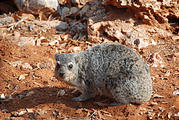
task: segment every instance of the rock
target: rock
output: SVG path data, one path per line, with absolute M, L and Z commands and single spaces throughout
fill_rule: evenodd
M 64 7 L 62 10 L 61 14 L 62 18 L 62 19 L 69 15 L 70 15 L 70 9 L 68 7 Z
M 165 96 L 157 95 L 159 94 L 155 94 L 154 93 L 153 98 L 163 98 Z
M 30 24 L 28 27 L 28 29 L 30 32 L 33 31 L 34 28 L 34 24 Z
M 20 40 L 17 45 L 21 47 L 23 46 L 32 45 L 34 46 L 35 45 L 35 41 L 33 37 L 20 37 Z
M 70 10 L 70 14 L 74 14 L 78 12 L 79 9 L 76 7 L 72 7 Z
M 2 23 L 2 25 L 7 23 L 11 23 L 15 21 L 14 20 L 13 18 L 8 16 L 8 17 L 1 18 L 0 21 L 0 26 Z
M 32 70 L 33 69 L 31 65 L 29 63 L 25 63 L 21 65 L 22 70 L 23 69 L 27 69 Z
M 57 94 L 57 96 L 64 96 L 65 94 L 65 90 L 60 90 Z
M 24 80 L 26 78 L 24 77 L 28 75 L 27 74 L 23 74 L 19 76 L 18 79 L 19 80 Z
M 115 6 L 119 8 L 128 8 L 132 13 L 132 11 L 135 12 L 137 18 L 141 18 L 143 22 L 147 23 L 148 24 L 153 24 L 164 23 L 168 22 L 168 18 L 167 17 L 166 12 L 165 10 L 170 7 L 171 8 L 177 8 L 177 1 L 171 0 L 167 1 L 169 0 L 156 1 L 158 0 L 150 1 L 142 1 L 124 0 L 103 0 L 103 4 L 107 5 L 111 5 Z M 173 13 L 175 13 L 175 10 L 173 10 Z M 177 15 L 175 15 L 176 17 L 177 19 Z
M 20 61 L 16 61 L 14 62 L 13 62 L 8 63 L 14 67 L 16 67 L 22 64 L 22 62 Z
M 34 113 L 33 109 L 30 109 L 28 108 L 26 109 L 28 113 Z
M 173 115 L 176 117 L 179 117 L 179 112 Z
M 61 31 L 66 30 L 69 26 L 66 22 L 60 21 L 59 25 L 57 26 L 56 27 L 57 30 Z
M 86 14 L 87 14 L 88 10 L 89 10 L 89 6 L 87 5 L 85 5 L 80 12 L 79 12 L 81 17 Z
M 58 0 L 44 0 L 46 1 L 42 0 L 29 0 L 31 1 L 27 0 L 16 0 L 14 1 L 16 5 L 20 11 L 32 12 L 37 13 L 38 8 L 40 11 L 41 9 L 46 7 L 47 8 L 55 8 L 53 9 L 57 10 L 58 5 L 59 7 Z
M 52 46 L 59 45 L 59 41 L 58 40 L 54 40 L 54 41 L 49 42 L 49 45 Z
M 25 110 L 21 111 L 18 113 L 18 116 L 21 116 L 25 114 L 26 113 L 28 112 Z
M 31 96 L 36 93 L 33 91 L 29 91 L 26 95 L 26 97 Z
M 176 90 L 172 93 L 175 95 L 179 95 L 179 90 Z
M 7 113 L 9 111 L 7 109 L 3 109 L 2 111 L 3 113 Z
M 20 99 L 25 98 L 25 95 L 23 94 L 19 94 L 18 96 Z
M 5 100 L 6 98 L 3 92 L 0 97 L 0 99 Z
M 14 99 L 13 98 L 10 94 L 9 99 L 10 100 Z

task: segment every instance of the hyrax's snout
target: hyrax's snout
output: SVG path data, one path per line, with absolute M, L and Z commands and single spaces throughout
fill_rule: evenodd
M 59 74 L 60 77 L 63 77 L 65 73 L 61 72 Z

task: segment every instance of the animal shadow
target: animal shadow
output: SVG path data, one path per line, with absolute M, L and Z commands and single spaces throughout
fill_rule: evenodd
M 75 108 L 80 108 L 78 107 L 85 108 L 100 108 L 106 107 L 108 106 L 108 102 L 107 104 L 106 99 L 109 103 L 108 99 L 102 96 L 98 96 L 95 98 L 91 98 L 90 100 L 83 102 L 74 102 L 71 100 L 72 98 L 77 96 L 80 95 L 80 92 L 77 92 L 73 93 L 74 89 L 65 88 L 53 87 L 46 87 L 40 88 L 34 88 L 29 90 L 25 90 L 20 93 L 17 93 L 12 95 L 12 99 L 6 100 L 1 100 L 0 103 L 0 110 L 7 109 L 8 111 L 9 112 L 16 111 L 23 108 L 32 108 L 41 104 L 55 103 L 56 104 L 64 104 L 68 107 Z M 62 91 L 61 93 L 59 92 Z M 105 100 L 105 103 L 104 101 Z

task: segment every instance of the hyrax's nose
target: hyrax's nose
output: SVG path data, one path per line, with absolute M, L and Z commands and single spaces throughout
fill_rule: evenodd
M 59 74 L 60 77 L 63 77 L 65 73 L 61 72 Z

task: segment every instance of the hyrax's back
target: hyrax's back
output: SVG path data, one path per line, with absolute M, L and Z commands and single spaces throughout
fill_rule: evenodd
M 140 56 L 137 55 L 135 51 L 120 44 L 110 43 L 105 43 L 95 46 L 90 49 L 79 54 L 87 59 L 87 65 L 85 73 L 85 77 L 91 84 L 90 88 L 96 91 L 98 91 L 98 93 L 106 95 L 111 96 L 118 102 L 123 103 L 142 103 L 147 101 L 151 98 L 152 92 L 152 81 L 150 75 L 149 67 L 147 65 Z

